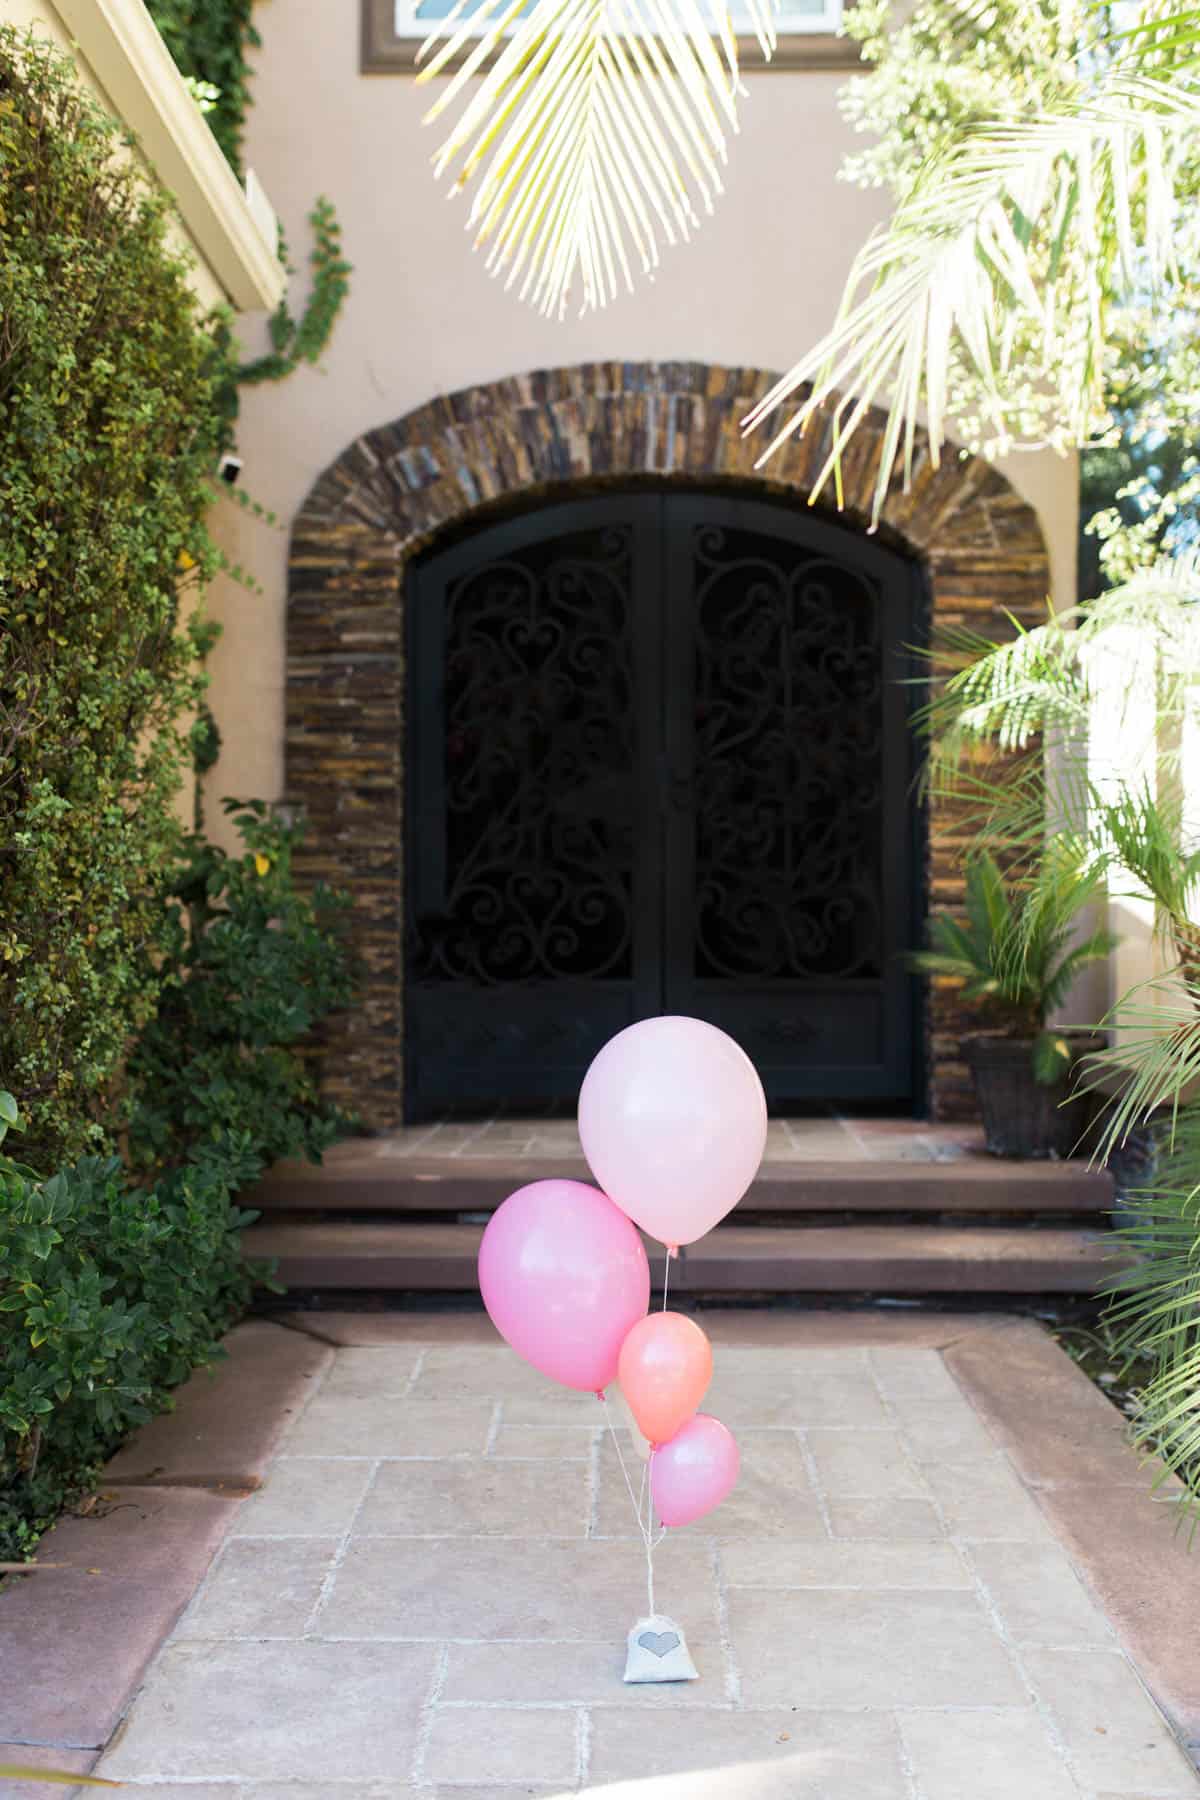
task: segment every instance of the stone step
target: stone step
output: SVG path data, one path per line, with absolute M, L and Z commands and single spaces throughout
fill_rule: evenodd
M 671 1267 L 671 1292 L 694 1294 L 779 1294 L 1074 1293 L 1092 1291 L 1119 1266 L 1120 1254 L 1110 1233 L 1092 1229 L 907 1223 L 828 1226 L 723 1226 L 683 1252 Z M 476 1285 L 476 1258 L 483 1227 L 477 1224 L 326 1220 L 281 1217 L 259 1221 L 243 1234 L 246 1255 L 278 1259 L 279 1277 L 289 1288 L 401 1292 L 472 1291 Z M 655 1245 L 652 1263 L 656 1286 L 661 1282 L 662 1255 Z
M 1107 1170 L 1090 1168 L 1085 1162 L 1011 1162 L 980 1154 L 944 1161 L 797 1160 L 766 1163 L 738 1209 L 739 1213 L 871 1212 L 878 1213 L 1099 1214 L 1112 1209 L 1113 1185 Z M 590 1172 L 581 1158 L 388 1156 L 378 1140 L 340 1145 L 319 1165 L 292 1162 L 277 1165 L 246 1202 L 267 1213 L 306 1211 L 401 1214 L 407 1212 L 470 1213 L 491 1211 L 519 1185 L 553 1176 L 590 1181 Z

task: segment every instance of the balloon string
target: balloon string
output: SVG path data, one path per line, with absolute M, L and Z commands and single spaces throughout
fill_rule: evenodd
M 645 1540 L 647 1571 L 648 1616 L 652 1619 L 656 1616 L 655 1599 L 653 1558 L 654 1544 L 652 1532 L 653 1513 L 652 1508 L 652 1489 L 647 1494 L 647 1526 Z
M 633 1508 L 636 1522 L 646 1551 L 647 1567 L 648 1616 L 655 1617 L 655 1599 L 653 1561 L 653 1551 L 665 1534 L 665 1530 L 656 1538 L 653 1531 L 653 1497 L 649 1482 L 649 1462 L 643 1464 L 640 1491 L 635 1495 L 618 1434 L 614 1426 L 606 1394 L 601 1391 L 606 1420 Z M 643 1501 L 646 1516 L 643 1520 Z
M 662 1309 L 665 1313 L 667 1309 L 667 1303 L 670 1273 L 671 1255 L 669 1247 L 666 1252 L 664 1263 L 664 1273 L 663 1302 Z
M 642 1502 L 645 1494 L 647 1470 L 643 1464 L 642 1483 L 640 1492 L 635 1495 L 618 1435 L 614 1426 L 606 1394 L 602 1393 L 601 1396 L 605 1411 L 606 1422 L 615 1447 L 640 1534 L 645 1542 L 646 1534 L 642 1518 Z

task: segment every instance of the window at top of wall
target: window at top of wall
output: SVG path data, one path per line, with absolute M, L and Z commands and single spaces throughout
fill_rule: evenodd
M 839 29 L 843 7 L 842 0 L 781 0 L 776 23 L 780 37 L 807 34 L 832 34 Z M 436 22 L 447 17 L 457 0 L 395 0 L 394 29 L 397 38 L 423 38 Z M 750 36 L 753 30 L 748 7 L 737 0 L 732 0 L 731 9 L 735 31 Z M 468 0 L 465 15 L 476 10 L 481 0 Z

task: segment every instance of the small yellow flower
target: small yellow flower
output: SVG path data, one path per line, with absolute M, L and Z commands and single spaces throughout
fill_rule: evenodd
M 261 852 L 256 852 L 254 858 L 256 870 L 259 876 L 263 877 L 268 873 L 271 866 L 270 859 Z
M 189 570 L 195 566 L 195 560 L 186 549 L 180 549 L 178 556 L 178 566 L 185 571 Z

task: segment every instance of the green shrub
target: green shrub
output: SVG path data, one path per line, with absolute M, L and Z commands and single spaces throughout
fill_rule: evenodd
M 106 1140 L 104 1126 L 129 1039 L 154 1013 L 165 922 L 160 881 L 180 842 L 174 803 L 189 750 L 180 724 L 203 690 L 194 637 L 181 620 L 181 582 L 207 577 L 217 560 L 204 526 L 219 428 L 213 390 L 218 357 L 167 231 L 170 206 L 122 151 L 123 133 L 77 86 L 72 64 L 6 26 L 0 32 L 0 761 L 0 1080 L 15 1093 L 29 1122 L 28 1157 L 47 1171 Z
M 169 1390 L 219 1354 L 219 1339 L 248 1303 L 255 1275 L 239 1254 L 239 1229 L 252 1216 L 232 1208 L 228 1187 L 211 1168 L 187 1167 L 166 1176 L 148 1190 L 132 1187 L 116 1159 L 86 1158 L 42 1183 L 0 1158 L 0 1560 L 16 1560 L 25 1555 L 61 1508 L 86 1488 L 96 1468 L 127 1432 L 167 1406 Z
M 235 857 L 193 834 L 172 884 L 171 922 L 157 1015 L 144 1029 L 129 1061 L 129 1146 L 135 1166 L 157 1168 L 190 1162 L 218 1169 L 236 1186 L 254 1179 L 278 1158 L 306 1156 L 316 1161 L 349 1121 L 320 1102 L 311 1070 L 299 1048 L 319 1019 L 351 998 L 351 972 L 338 927 L 347 900 L 320 886 L 309 896 L 295 890 L 291 852 L 300 834 L 261 803 L 225 802 L 246 849 Z

